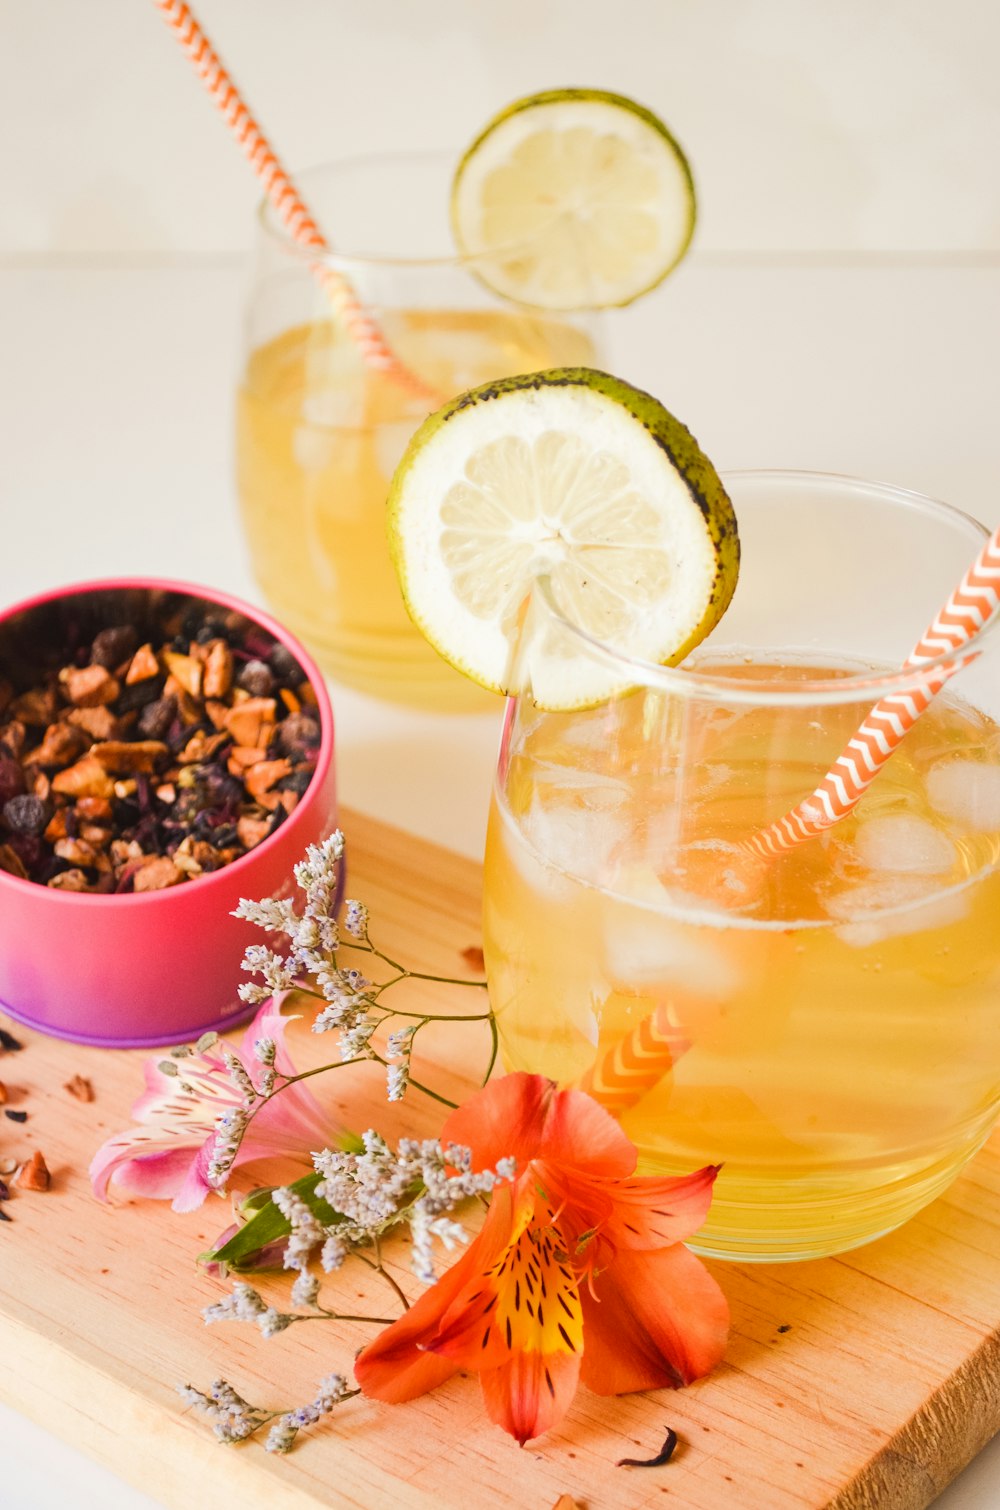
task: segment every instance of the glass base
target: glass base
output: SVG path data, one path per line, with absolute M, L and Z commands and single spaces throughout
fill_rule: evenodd
M 795 1198 L 794 1187 L 790 1182 L 787 1199 L 775 1202 L 773 1181 L 768 1188 L 769 1200 L 727 1200 L 724 1194 L 713 1201 L 709 1219 L 687 1246 L 702 1257 L 745 1263 L 781 1263 L 823 1259 L 866 1245 L 898 1229 L 949 1187 L 988 1137 L 989 1128 L 971 1145 L 949 1153 L 917 1174 L 891 1180 L 876 1187 L 851 1193 L 839 1192 L 822 1199 L 806 1201 Z

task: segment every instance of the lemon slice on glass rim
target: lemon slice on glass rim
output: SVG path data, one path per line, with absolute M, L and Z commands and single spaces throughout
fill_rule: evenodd
M 505 378 L 461 395 L 430 416 L 415 433 L 394 477 L 386 506 L 389 545 L 407 608 L 426 638 L 449 663 L 486 688 L 502 693 L 529 691 L 538 706 L 557 711 L 593 705 L 635 681 L 615 658 L 580 654 L 576 630 L 623 656 L 664 664 L 678 663 L 716 624 L 730 602 L 738 574 L 739 544 L 733 507 L 715 470 L 688 430 L 655 399 L 618 378 L 588 368 L 566 368 Z M 526 609 L 541 581 L 557 627 L 567 622 L 573 630 L 539 636 L 527 661 L 516 653 Z
M 596 309 L 627 304 L 662 281 L 684 255 L 692 236 L 696 217 L 695 189 L 688 160 L 667 127 L 650 111 L 623 96 L 597 89 L 558 89 L 526 97 L 501 112 L 486 126 L 459 163 L 452 186 L 451 217 L 456 243 L 482 281 L 503 296 L 546 310 Z

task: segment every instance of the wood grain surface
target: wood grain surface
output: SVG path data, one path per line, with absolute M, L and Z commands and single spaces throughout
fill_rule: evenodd
M 780 1266 L 713 1265 L 733 1307 L 733 1338 L 724 1366 L 686 1391 L 601 1399 L 581 1390 L 561 1428 L 522 1449 L 485 1420 L 475 1378 L 457 1377 L 435 1393 L 403 1407 L 349 1401 L 287 1458 L 268 1457 L 257 1443 L 224 1449 L 174 1391 L 179 1382 L 204 1387 L 223 1374 L 253 1403 L 282 1408 L 310 1398 L 321 1374 L 348 1367 L 371 1330 L 317 1321 L 265 1341 L 244 1325 L 203 1326 L 199 1310 L 229 1288 L 197 1268 L 194 1257 L 229 1223 L 229 1202 L 213 1199 L 199 1212 L 177 1217 L 162 1203 L 121 1200 L 104 1207 L 90 1197 L 85 1166 L 101 1140 L 128 1123 L 143 1054 L 78 1048 L 16 1029 L 26 1048 L 0 1059 L 11 1108 L 29 1112 L 26 1124 L 0 1120 L 2 1153 L 23 1156 L 41 1147 L 54 1175 L 49 1192 L 16 1192 L 0 1230 L 0 1394 L 8 1402 L 177 1510 L 237 1502 L 247 1510 L 491 1506 L 549 1510 L 564 1496 L 583 1510 L 677 1505 L 703 1510 L 737 1506 L 763 1510 L 921 1510 L 1000 1427 L 1000 1144 L 995 1137 L 947 1194 L 897 1234 L 835 1260 Z M 377 940 L 413 967 L 450 974 L 468 972 L 461 951 L 479 942 L 480 869 L 470 862 L 361 817 L 346 814 L 350 894 L 369 903 Z M 318 1082 L 350 1126 L 433 1133 L 441 1110 L 414 1094 L 388 1119 L 379 1080 L 350 1070 Z M 488 1047 L 480 1027 L 454 1027 L 427 1042 L 437 1085 L 463 1092 L 481 1075 Z M 658 1469 L 615 1468 L 617 1458 L 655 1455 L 669 1426 L 681 1439 L 670 1464 Z M 414 986 L 412 1000 L 433 1000 L 435 1010 L 468 1010 L 468 992 Z M 372 1301 L 377 1291 L 352 1277 L 340 1291 L 343 1305 Z M 81 1103 L 63 1088 L 75 1073 L 91 1078 L 96 1099 Z M 289 1041 L 302 1061 L 322 1043 L 297 1024 Z

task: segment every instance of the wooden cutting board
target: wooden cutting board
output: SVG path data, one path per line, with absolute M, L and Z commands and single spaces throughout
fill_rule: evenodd
M 834 1506 L 839 1510 L 912 1510 L 927 1505 L 1000 1426 L 1000 1141 L 995 1137 L 948 1193 L 899 1233 L 838 1259 L 783 1266 L 712 1266 L 731 1302 L 735 1329 L 726 1362 L 713 1376 L 686 1390 L 602 1400 L 581 1390 L 562 1428 L 522 1449 L 484 1419 L 476 1380 L 464 1376 L 408 1406 L 349 1401 L 287 1458 L 268 1456 L 257 1443 L 224 1449 L 174 1392 L 181 1381 L 203 1388 L 223 1374 L 253 1403 L 286 1408 L 309 1398 L 323 1373 L 342 1370 L 370 1332 L 326 1322 L 303 1324 L 268 1342 L 243 1325 L 203 1326 L 199 1310 L 229 1288 L 196 1268 L 194 1258 L 228 1224 L 228 1203 L 214 1199 L 199 1212 L 177 1217 L 161 1202 L 95 1203 L 84 1172 L 91 1153 L 107 1135 L 126 1125 L 144 1054 L 78 1048 L 16 1029 L 25 1051 L 0 1058 L 12 1108 L 29 1111 L 25 1125 L 0 1120 L 3 1152 L 43 1151 L 55 1177 L 49 1193 L 17 1193 L 0 1230 L 0 1395 L 14 1406 L 177 1510 L 238 1503 L 246 1510 L 489 1506 L 550 1510 L 564 1494 L 582 1510 L 675 1504 L 697 1510 Z M 460 951 L 479 942 L 480 869 L 471 862 L 363 818 L 346 815 L 351 894 L 369 902 L 378 941 L 411 966 L 449 975 L 468 971 Z M 442 1070 L 434 1083 L 464 1092 L 481 1072 L 487 1047 L 479 1028 L 453 1026 L 430 1047 Z M 378 1080 L 360 1084 L 349 1070 L 324 1082 L 348 1125 L 389 1127 Z M 681 1439 L 671 1463 L 659 1469 L 616 1468 L 616 1459 L 657 1453 L 670 1426 Z M 440 1112 L 414 1094 L 401 1109 L 418 1135 L 436 1131 Z M 414 999 L 468 1011 L 468 992 L 414 986 Z M 74 1073 L 91 1078 L 96 1100 L 81 1104 L 62 1088 Z M 303 1058 L 323 1041 L 295 1028 L 292 1051 Z M 373 1291 L 351 1283 L 348 1303 Z

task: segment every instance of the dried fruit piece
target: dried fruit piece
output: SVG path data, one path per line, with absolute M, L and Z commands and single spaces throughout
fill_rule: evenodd
M 274 698 L 252 697 L 232 707 L 226 720 L 226 726 L 238 746 L 266 746 L 270 739 L 277 715 L 277 706 Z
M 91 708 L 73 708 L 66 713 L 66 722 L 83 730 L 93 740 L 107 740 L 113 737 L 118 727 L 118 721 L 109 708 L 103 706 Z
M 203 670 L 201 663 L 192 657 L 164 650 L 163 659 L 172 677 L 179 683 L 180 687 L 192 697 L 197 697 L 201 694 Z
M 119 696 L 120 685 L 104 666 L 92 665 L 84 667 L 65 667 L 59 674 L 59 679 L 70 701 L 77 707 L 92 707 L 111 704 Z
M 151 644 L 147 642 L 138 648 L 130 663 L 125 679 L 127 685 L 133 685 L 160 675 L 160 666 Z
M 180 883 L 184 878 L 183 873 L 169 857 L 152 857 L 137 870 L 133 878 L 133 889 L 136 894 L 164 889 Z
M 36 1150 L 28 1161 L 22 1165 L 16 1177 L 15 1183 L 19 1188 L 38 1191 L 44 1191 L 50 1189 L 51 1177 L 43 1155 L 40 1150 Z
M 224 697 L 230 689 L 233 679 L 233 657 L 230 649 L 224 640 L 218 639 L 209 644 L 203 674 L 201 692 L 204 697 L 216 699 Z
M 133 656 L 138 644 L 138 634 L 134 627 L 126 624 L 105 628 L 96 635 L 91 645 L 91 661 L 110 670 L 114 669 Z
M 26 794 L 11 798 L 2 806 L 2 822 L 11 833 L 37 835 L 43 833 L 51 813 L 50 805 L 33 794 Z
M 52 783 L 52 791 L 75 797 L 89 796 L 110 799 L 114 794 L 114 784 L 106 771 L 99 761 L 90 756 L 86 756 L 75 764 L 53 776 Z
M 77 868 L 72 868 L 57 873 L 48 880 L 47 886 L 53 889 L 74 892 L 88 892 L 95 889 L 83 871 Z
M 74 1074 L 71 1080 L 65 1083 L 64 1088 L 74 1098 L 87 1103 L 91 1102 L 95 1099 L 92 1083 L 88 1078 L 78 1074 Z
M 169 753 L 168 746 L 160 741 L 149 739 L 136 741 L 107 741 L 94 744 L 90 751 L 90 757 L 99 762 L 106 771 L 119 774 L 143 772 L 150 775 L 156 768 L 157 762 Z

